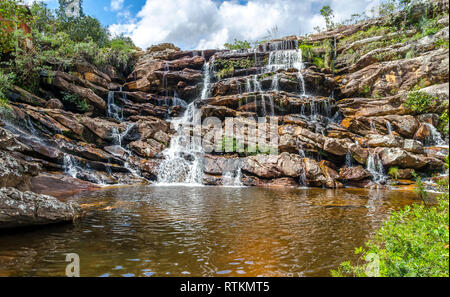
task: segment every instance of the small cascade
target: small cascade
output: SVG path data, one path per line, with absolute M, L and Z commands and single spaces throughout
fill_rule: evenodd
M 297 69 L 297 78 L 300 83 L 302 88 L 301 93 L 301 97 L 306 95 L 305 81 L 301 72 L 304 68 L 303 60 L 302 55 L 302 51 L 298 47 L 298 41 L 294 41 L 284 41 L 272 44 L 270 44 L 269 48 L 270 52 L 269 54 L 268 63 L 265 69 L 265 73 L 271 72 L 275 72 L 279 70 L 287 70 L 293 68 Z M 273 78 L 272 87 L 272 91 L 279 91 L 278 83 L 279 85 L 279 75 L 275 74 Z
M 446 144 L 444 140 L 443 140 L 439 131 L 432 125 L 428 123 L 423 123 L 429 128 L 430 131 L 430 135 L 426 141 L 425 140 L 427 146 L 446 146 Z
M 209 93 L 211 78 L 213 76 L 214 66 L 214 56 L 213 56 L 210 61 L 205 64 L 203 68 L 204 75 L 203 88 L 201 93 L 201 97 L 199 97 L 203 100 L 208 98 L 207 97 L 209 96 Z
M 72 155 L 68 154 L 64 154 L 63 162 L 64 170 L 65 174 L 66 174 L 74 178 L 77 178 L 77 174 L 80 169 L 80 168 L 77 167 L 76 162 Z
M 115 104 L 115 93 L 114 91 L 110 91 L 108 92 L 107 103 L 107 116 L 122 122 L 123 118 L 123 110 L 119 106 Z M 121 87 L 120 92 L 124 96 L 126 96 L 126 95 L 122 93 L 122 89 Z M 123 98 L 126 99 L 125 97 Z
M 377 134 L 378 134 L 378 130 L 377 130 L 375 125 L 373 121 L 371 119 L 370 121 L 370 125 L 371 131 Z
M 262 90 L 261 83 L 259 81 L 256 74 L 255 76 L 254 74 L 252 82 L 253 84 L 253 88 L 252 92 L 262 92 Z
M 241 187 L 243 186 L 242 179 L 242 162 L 239 160 L 235 162 L 231 162 L 233 163 L 231 167 L 234 167 L 230 170 L 226 170 L 222 177 L 222 185 L 225 187 Z
M 353 167 L 353 159 L 352 155 L 350 151 L 348 151 L 346 155 L 346 163 L 345 163 L 348 168 Z
M 168 87 L 168 83 L 167 76 L 170 70 L 168 62 L 166 61 L 164 64 L 164 68 L 163 79 L 162 84 L 163 82 L 163 88 L 165 91 L 165 97 L 169 97 Z
M 384 171 L 384 167 L 378 155 L 379 154 L 370 153 L 367 162 L 367 170 L 371 173 L 373 177 L 373 181 L 378 184 L 382 184 L 386 182 L 386 176 Z
M 388 132 L 389 135 L 393 135 L 393 131 L 391 123 L 388 121 L 386 121 L 386 125 Z

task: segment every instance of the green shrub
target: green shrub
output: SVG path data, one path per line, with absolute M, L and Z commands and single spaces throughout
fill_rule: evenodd
M 79 111 L 84 112 L 88 111 L 89 110 L 89 106 L 86 101 L 87 100 L 78 97 L 78 95 L 70 93 L 63 92 L 62 95 L 63 95 L 62 100 L 62 101 L 70 104 L 76 107 Z
M 235 38 L 233 43 L 226 43 L 225 42 L 224 47 L 230 50 L 234 50 L 249 49 L 251 48 L 251 46 L 250 42 L 243 40 L 245 41 L 238 40 L 236 39 Z
M 365 85 L 363 87 L 362 94 L 366 97 L 370 97 L 371 95 L 371 86 Z
M 5 74 L 0 68 L 0 108 L 6 107 L 8 104 L 8 100 L 6 97 L 6 91 L 12 87 L 12 83 L 15 77 L 16 76 L 12 73 Z
M 397 167 L 393 167 L 389 168 L 388 174 L 394 179 L 398 179 L 399 173 L 399 168 Z
M 31 17 L 25 7 L 14 0 L 0 0 L 0 14 L 2 19 L 8 20 L 8 22 L 0 21 L 0 56 L 9 52 L 15 49 L 18 45 L 18 41 L 14 33 L 15 29 L 20 26 L 21 23 L 25 23 L 29 24 L 31 20 Z
M 449 120 L 448 105 L 447 107 L 443 113 L 440 118 L 441 123 L 440 124 L 439 129 L 443 134 L 447 134 L 448 136 L 449 130 Z
M 410 92 L 406 101 L 405 104 L 406 109 L 417 114 L 420 114 L 432 112 L 435 106 L 438 99 L 426 93 L 418 91 L 412 91 L 414 92 Z
M 394 277 L 449 277 L 449 196 L 448 191 L 437 198 L 438 204 L 431 207 L 421 204 L 415 204 L 392 214 L 389 220 L 385 222 L 377 233 L 376 238 L 366 244 L 366 249 L 360 248 L 356 249 L 356 253 L 361 255 L 361 260 L 371 260 L 370 262 L 353 266 L 349 261 L 342 263 L 338 269 L 331 272 L 332 276 L 356 276 L 360 277 L 371 276 Z
M 412 174 L 415 180 L 415 183 L 416 187 L 414 190 L 416 194 L 417 194 L 425 203 L 428 196 L 428 191 L 427 193 L 425 185 L 422 180 L 422 179 L 417 173 L 413 172 Z
M 21 30 L 16 30 L 7 36 L 17 44 L 23 44 L 27 38 L 32 38 L 34 47 L 30 49 L 20 46 L 14 46 L 14 50 L 9 52 L 7 57 L 3 58 L 2 66 L 10 72 L 15 73 L 18 79 L 17 84 L 32 92 L 38 91 L 40 82 L 40 72 L 51 70 L 70 71 L 76 60 L 83 59 L 103 70 L 109 65 L 114 67 L 125 76 L 129 74 L 134 57 L 134 53 L 137 49 L 130 38 L 120 36 L 111 38 L 106 28 L 102 27 L 97 19 L 83 15 L 78 18 L 68 18 L 62 13 L 57 14 L 46 8 L 45 4 L 34 3 L 31 9 L 33 17 L 30 23 L 33 30 L 31 35 L 27 35 Z M 1 8 L 12 0 L 1 1 Z M 4 33 L 1 29 L 0 38 L 4 44 Z

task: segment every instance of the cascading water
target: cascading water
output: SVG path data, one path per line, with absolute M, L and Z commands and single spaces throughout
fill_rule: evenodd
M 269 45 L 270 51 L 268 60 L 268 64 L 266 67 L 265 72 L 275 72 L 279 70 L 287 70 L 293 68 L 297 69 L 297 77 L 302 87 L 302 96 L 305 96 L 306 94 L 305 84 L 303 76 L 301 72 L 304 68 L 302 56 L 302 51 L 298 47 L 298 41 L 284 41 Z M 272 86 L 272 90 L 278 91 L 279 79 L 279 75 L 275 74 L 273 78 Z
M 353 167 L 353 158 L 350 151 L 348 151 L 346 155 L 346 166 L 350 168 L 351 167 Z
M 393 131 L 391 123 L 388 121 L 386 123 L 386 127 L 388 131 L 389 136 L 390 135 L 393 135 Z
M 120 121 L 124 120 L 123 119 L 123 109 L 116 105 L 114 100 L 115 98 L 115 93 L 114 91 L 110 91 L 108 92 L 107 103 L 107 116 L 117 120 Z M 122 87 L 119 92 L 122 93 Z M 124 93 L 123 96 L 125 96 Z
M 242 162 L 239 160 L 230 163 L 229 169 L 225 169 L 225 172 L 222 177 L 222 185 L 226 187 L 241 187 L 243 186 L 242 181 Z
M 367 170 L 371 173 L 373 177 L 373 181 L 376 183 L 381 184 L 386 182 L 386 176 L 384 171 L 384 167 L 378 155 L 379 154 L 371 153 L 368 158 L 367 163 Z
M 159 168 L 158 181 L 159 184 L 194 184 L 201 185 L 203 177 L 202 161 L 204 152 L 200 142 L 198 127 L 200 126 L 201 120 L 201 116 L 200 112 L 196 107 L 193 101 L 187 107 L 182 117 L 172 120 L 171 123 L 176 133 L 172 138 L 169 148 L 163 152 L 164 158 Z M 210 80 L 213 74 L 214 57 L 211 61 L 206 63 L 203 68 L 203 87 L 200 99 L 204 101 L 208 97 L 210 85 Z M 191 129 L 194 128 L 194 137 L 191 137 Z
M 442 139 L 441 135 L 437 129 L 432 125 L 428 123 L 424 123 L 425 126 L 427 126 L 430 132 L 430 136 L 426 139 L 425 144 L 428 146 L 446 146 L 446 144 L 444 140 Z

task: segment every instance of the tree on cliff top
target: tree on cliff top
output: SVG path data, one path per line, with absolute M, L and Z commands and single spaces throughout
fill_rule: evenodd
M 330 6 L 328 5 L 324 6 L 323 6 L 321 10 L 320 9 L 321 14 L 324 18 L 326 23 L 326 26 L 327 30 L 331 30 L 335 27 L 334 20 L 334 12 Z

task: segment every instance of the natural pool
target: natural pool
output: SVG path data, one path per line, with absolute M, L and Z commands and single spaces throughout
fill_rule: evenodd
M 89 215 L 72 225 L 60 225 L 42 229 L 0 234 L 0 276 L 65 276 L 65 253 L 78 253 L 81 261 L 81 276 L 330 276 L 329 271 L 347 259 L 355 259 L 354 249 L 368 240 L 387 217 L 390 211 L 399 209 L 414 202 L 418 197 L 411 191 L 344 189 L 335 190 L 317 189 L 284 189 L 201 187 L 169 187 L 142 186 L 118 188 L 79 194 L 66 199 L 74 199 L 91 209 Z

